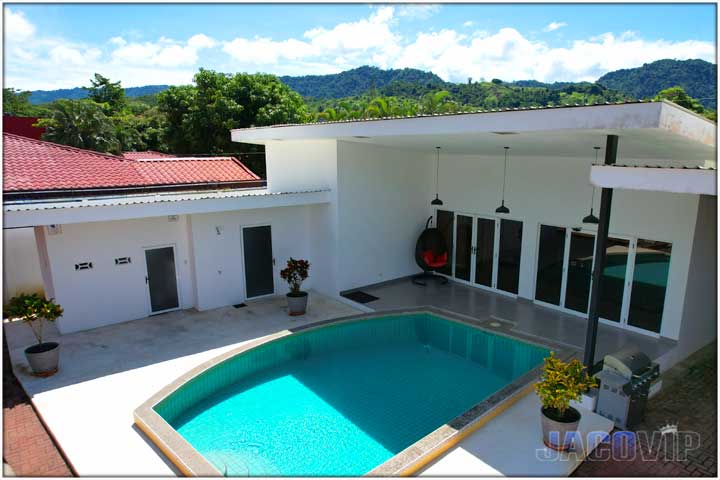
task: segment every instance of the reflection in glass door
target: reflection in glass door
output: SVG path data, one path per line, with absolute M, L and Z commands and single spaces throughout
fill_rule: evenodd
M 541 225 L 539 243 L 535 299 L 547 303 L 559 306 L 561 305 L 562 286 L 563 281 L 566 233 L 566 228 L 545 225 Z
M 510 293 L 517 294 L 518 290 L 520 274 L 520 265 L 522 241 L 522 222 L 513 220 L 502 219 L 500 225 L 500 235 L 498 251 L 498 269 L 497 288 Z
M 476 257 L 475 262 L 475 283 L 486 286 L 492 287 L 493 277 L 494 252 L 495 234 L 495 219 L 477 218 L 477 227 L 475 253 Z
M 446 243 L 449 252 L 453 252 L 453 224 L 454 216 L 452 211 L 437 210 L 436 215 L 436 226 L 441 233 Z M 437 270 L 440 273 L 447 275 L 452 275 L 452 262 L 447 262 L 445 266 Z
M 608 238 L 606 250 L 606 257 L 605 266 L 601 278 L 601 291 L 598 311 L 600 318 L 606 319 L 615 322 L 621 322 L 624 295 L 626 284 L 626 276 L 628 261 L 630 250 L 630 242 L 624 239 Z
M 595 235 L 582 232 L 572 232 L 571 237 L 567 273 L 567 277 L 565 307 L 572 310 L 583 313 L 588 313 L 588 307 L 594 252 Z
M 628 325 L 657 333 L 660 332 L 669 272 L 672 244 L 664 242 L 638 239 L 635 257 L 633 277 L 630 298 Z
M 456 241 L 454 267 L 454 276 L 459 279 L 463 280 L 470 281 L 471 277 L 472 245 L 473 243 L 472 235 L 473 231 L 473 217 L 462 215 L 456 215 L 456 233 L 455 237 Z

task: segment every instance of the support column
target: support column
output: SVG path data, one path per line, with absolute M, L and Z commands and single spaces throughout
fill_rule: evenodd
M 584 364 L 590 373 L 594 364 L 596 341 L 599 317 L 598 308 L 601 291 L 601 278 L 606 264 L 606 254 L 613 189 L 604 187 L 601 192 L 601 200 L 599 218 L 594 257 L 594 266 L 592 274 L 592 280 L 584 356 Z M 615 165 L 617 155 L 618 135 L 607 135 L 604 165 Z

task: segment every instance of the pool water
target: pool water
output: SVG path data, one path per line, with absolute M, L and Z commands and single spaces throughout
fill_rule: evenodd
M 233 476 L 332 476 L 363 475 L 541 363 L 548 352 L 543 348 L 492 334 L 429 314 L 415 314 L 369 319 L 326 327 L 284 338 L 237 356 L 256 355 L 255 361 L 236 363 L 234 370 L 244 370 L 242 377 L 194 402 L 188 400 L 183 408 L 160 404 L 156 409 L 187 441 L 221 472 Z

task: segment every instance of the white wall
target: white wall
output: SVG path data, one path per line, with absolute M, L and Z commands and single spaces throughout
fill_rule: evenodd
M 269 191 L 276 192 L 321 189 L 329 189 L 329 203 L 311 208 L 309 216 L 310 251 L 308 255 L 312 257 L 311 275 L 314 289 L 327 295 L 334 296 L 339 292 L 337 275 L 338 269 L 338 168 L 338 143 L 334 140 L 317 140 L 315 141 L 293 141 L 269 142 L 266 146 L 267 187 Z
M 241 226 L 271 225 L 273 254 L 276 261 L 274 272 L 275 293 L 280 294 L 288 293 L 288 286 L 278 275 L 289 257 L 308 259 L 311 263 L 310 276 L 303 285 L 304 289 L 314 288 L 315 279 L 322 273 L 322 252 L 317 252 L 312 247 L 312 210 L 321 207 L 315 206 L 289 207 L 222 212 L 207 214 L 191 215 L 191 233 L 194 252 L 197 293 L 197 309 L 204 310 L 240 303 L 245 300 L 245 282 L 241 235 Z M 221 234 L 217 234 L 216 226 L 220 228 Z
M 33 228 L 20 228 L 3 230 L 3 290 L 5 304 L 12 297 L 21 293 L 44 293 L 43 282 L 35 236 Z
M 662 369 L 669 367 L 717 338 L 717 197 L 701 196 L 700 199 L 690 263 L 690 274 L 688 278 L 683 313 L 683 320 L 678 345 L 658 360 Z
M 581 224 L 581 219 L 589 213 L 591 190 L 589 179 L 590 159 L 574 158 L 518 157 L 511 155 L 508 167 L 505 205 L 510 209 L 510 214 L 503 217 L 524 221 L 519 296 L 530 299 L 534 297 L 537 240 L 539 224 L 545 224 L 572 227 L 589 227 Z M 673 246 L 668 285 L 668 292 L 661 335 L 675 340 L 679 334 L 687 275 L 698 204 L 698 195 L 614 190 L 610 227 L 610 234 L 637 236 L 643 238 L 671 242 Z M 441 166 L 440 195 L 445 203 L 444 209 L 461 212 L 495 216 L 494 210 L 500 205 L 503 173 L 502 151 L 497 157 L 454 155 L 446 157 Z M 599 188 L 595 197 L 595 214 L 599 214 Z
M 266 157 L 267 187 L 270 192 L 292 192 L 319 189 L 328 189 L 335 190 L 337 183 L 337 172 L 336 168 L 337 152 L 337 142 L 333 140 L 313 140 L 311 141 L 281 141 L 269 142 L 266 146 Z
M 62 233 L 54 235 L 45 235 L 56 300 L 66 311 L 58 321 L 58 327 L 62 334 L 145 317 L 150 311 L 148 292 L 145 280 L 145 260 L 143 247 L 175 244 L 175 250 L 180 303 L 182 308 L 193 307 L 193 301 L 189 255 L 186 231 L 186 216 L 180 216 L 176 222 L 170 222 L 167 216 L 132 220 L 70 224 L 62 225 Z M 74 264 L 88 261 L 93 263 L 93 269 L 76 271 Z M 131 264 L 115 265 L 114 258 L 131 256 Z
M 431 213 L 430 202 L 434 197 L 432 190 L 434 179 L 434 152 L 425 153 L 353 142 L 338 142 L 338 218 L 339 222 L 338 253 L 338 289 L 342 291 L 409 275 L 421 272 L 414 259 L 415 243 Z

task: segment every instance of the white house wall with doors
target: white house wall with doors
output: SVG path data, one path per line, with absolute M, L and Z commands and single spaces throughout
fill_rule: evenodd
M 322 270 L 325 257 L 311 247 L 323 241 L 312 236 L 313 209 L 321 206 L 311 205 L 184 215 L 169 215 L 136 219 L 63 224 L 56 228 L 36 227 L 36 233 L 46 244 L 48 263 L 45 269 L 53 286 L 53 295 L 66 312 L 58 321 L 59 331 L 66 333 L 127 321 L 179 309 L 195 308 L 202 310 L 241 303 L 251 298 L 285 292 L 287 288 L 278 275 L 283 263 L 290 256 L 308 259 Z M 312 277 L 305 286 L 312 288 Z
M 581 222 L 590 212 L 593 190 L 588 180 L 589 167 L 594 160 L 594 151 L 590 147 L 587 158 L 550 157 L 529 156 L 528 152 L 512 152 L 508 164 L 505 204 L 511 212 L 498 215 L 494 210 L 500 205 L 503 171 L 503 151 L 496 156 L 446 155 L 443 160 L 440 181 L 440 196 L 445 205 L 438 207 L 440 223 L 453 234 L 454 260 L 447 274 L 467 283 L 532 300 L 538 303 L 579 315 L 587 313 L 596 226 Z M 698 206 L 698 196 L 672 193 L 615 190 L 610 225 L 609 259 L 618 261 L 606 268 L 605 291 L 613 293 L 600 305 L 608 324 L 634 325 L 642 332 L 677 339 L 681 322 L 691 249 Z M 654 309 L 662 314 L 658 324 L 650 324 L 650 319 L 639 320 L 641 296 L 636 294 L 634 305 L 632 291 L 641 292 L 644 277 L 655 275 L 656 292 L 643 294 L 653 296 Z M 633 282 L 636 253 L 660 256 L 652 269 L 642 268 Z M 600 195 L 598 188 L 594 196 L 594 213 L 599 209 Z

